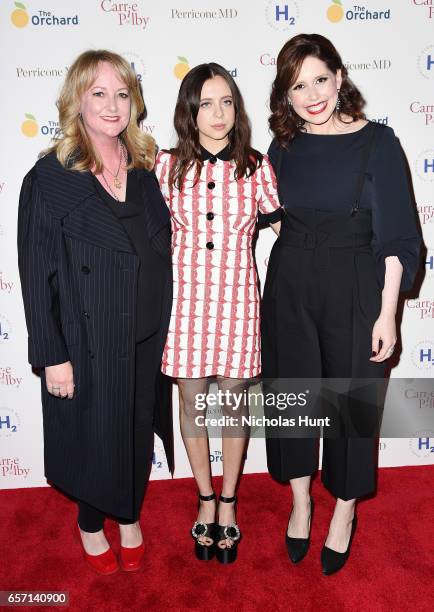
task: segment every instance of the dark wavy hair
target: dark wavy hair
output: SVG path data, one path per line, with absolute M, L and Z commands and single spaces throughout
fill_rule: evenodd
M 235 124 L 229 135 L 229 145 L 231 158 L 236 162 L 235 179 L 251 176 L 262 163 L 262 155 L 251 147 L 251 128 L 240 91 L 233 78 L 225 68 L 216 63 L 206 63 L 197 66 L 190 70 L 184 78 L 181 84 L 176 105 L 174 117 L 174 124 L 178 139 L 176 146 L 169 151 L 175 158 L 169 173 L 169 186 L 181 189 L 185 178 L 186 174 L 195 163 L 196 167 L 196 181 L 198 180 L 203 164 L 196 120 L 200 106 L 202 88 L 205 81 L 217 76 L 224 78 L 230 88 L 235 111 Z
M 309 56 L 317 58 L 325 63 L 330 71 L 336 74 L 339 69 L 342 75 L 342 82 L 339 95 L 341 104 L 339 110 L 334 111 L 341 121 L 343 115 L 351 116 L 352 120 L 365 119 L 363 109 L 365 102 L 360 91 L 352 82 L 338 52 L 330 40 L 318 34 L 300 34 L 290 39 L 282 48 L 277 59 L 277 73 L 271 89 L 269 127 L 283 147 L 288 144 L 299 130 L 303 129 L 304 121 L 299 117 L 288 103 L 288 90 L 297 80 L 303 61 Z

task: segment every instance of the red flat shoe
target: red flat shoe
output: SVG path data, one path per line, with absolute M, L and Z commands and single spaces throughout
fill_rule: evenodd
M 145 547 L 143 543 L 138 546 L 133 548 L 120 547 L 120 565 L 122 570 L 127 572 L 131 572 L 138 571 L 143 564 L 145 549 Z
M 81 537 L 78 525 L 76 525 L 75 535 L 82 547 L 82 549 L 86 562 L 98 573 L 102 575 L 111 575 L 119 571 L 119 565 L 116 557 L 112 549 L 110 548 L 103 553 L 96 555 L 90 555 L 85 551 Z

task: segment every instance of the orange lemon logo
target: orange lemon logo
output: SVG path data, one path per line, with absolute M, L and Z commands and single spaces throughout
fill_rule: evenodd
M 29 16 L 26 10 L 25 5 L 19 2 L 14 2 L 16 9 L 12 12 L 10 17 L 13 25 L 19 28 L 22 28 L 28 25 L 29 21 Z
M 344 15 L 344 11 L 340 0 L 332 0 L 332 4 L 329 7 L 327 11 L 327 17 L 331 22 L 336 23 L 342 20 Z
M 33 115 L 25 113 L 26 120 L 21 124 L 21 130 L 24 135 L 28 137 L 33 137 L 37 135 L 39 128 L 36 119 Z
M 176 78 L 180 80 L 182 80 L 190 70 L 189 63 L 188 65 L 188 60 L 184 57 L 178 57 L 179 62 L 174 66 L 173 72 Z

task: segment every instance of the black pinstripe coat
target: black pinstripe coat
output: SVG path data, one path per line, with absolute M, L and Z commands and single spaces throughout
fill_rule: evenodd
M 20 274 L 29 340 L 29 362 L 37 368 L 72 361 L 76 390 L 73 400 L 62 400 L 47 393 L 42 370 L 42 402 L 43 406 L 45 471 L 48 480 L 69 494 L 114 515 L 133 517 L 133 431 L 136 301 L 139 259 L 121 223 L 99 195 L 90 172 L 82 173 L 64 169 L 51 153 L 39 160 L 23 181 L 20 199 L 18 226 L 18 249 Z M 154 174 L 143 170 L 140 174 L 149 235 L 152 246 L 167 262 L 164 308 L 159 333 L 159 357 L 162 353 L 170 319 L 172 284 L 170 253 L 170 217 Z M 155 429 L 164 442 L 169 466 L 173 472 L 172 420 L 170 406 L 170 381 L 160 374 L 158 384 Z

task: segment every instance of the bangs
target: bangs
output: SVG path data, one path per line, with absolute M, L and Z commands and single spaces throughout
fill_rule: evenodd
M 79 98 L 88 90 L 97 79 L 100 66 L 103 62 L 109 64 L 115 71 L 120 81 L 123 81 L 130 93 L 137 85 L 137 78 L 128 64 L 124 59 L 109 52 L 98 52 L 90 53 L 70 69 L 76 74 L 71 74 L 71 80 L 75 85 L 76 92 Z

